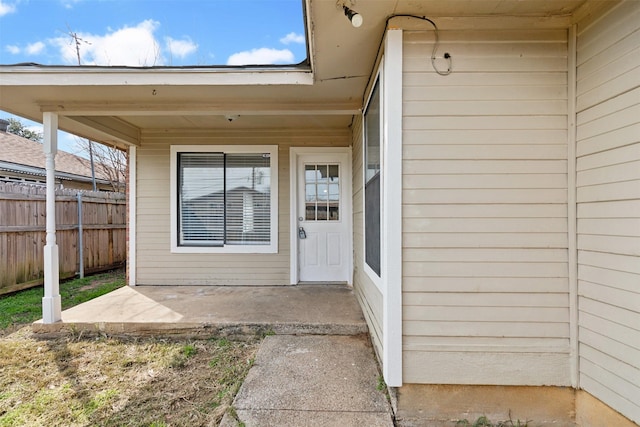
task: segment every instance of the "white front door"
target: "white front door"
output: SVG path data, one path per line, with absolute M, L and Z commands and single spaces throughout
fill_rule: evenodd
M 297 204 L 298 278 L 300 282 L 351 282 L 351 245 L 350 178 L 351 171 L 348 153 L 341 152 L 324 154 L 313 153 L 297 155 Z

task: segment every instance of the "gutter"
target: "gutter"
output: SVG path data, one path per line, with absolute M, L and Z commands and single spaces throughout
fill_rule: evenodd
M 46 173 L 45 169 L 37 167 L 17 164 L 3 161 L 0 161 L 0 170 L 10 172 L 34 176 L 45 177 Z M 91 177 L 73 174 L 59 171 L 55 171 L 55 177 L 61 180 L 74 181 L 90 183 L 92 182 Z M 112 183 L 108 180 L 96 178 L 96 182 L 101 184 L 108 185 Z

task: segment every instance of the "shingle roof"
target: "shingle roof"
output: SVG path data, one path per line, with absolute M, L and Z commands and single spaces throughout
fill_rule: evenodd
M 42 144 L 10 133 L 0 132 L 0 162 L 5 163 L 3 169 L 7 168 L 6 162 L 18 165 L 40 168 L 44 171 L 45 167 L 45 159 Z M 64 151 L 58 150 L 55 160 L 55 167 L 56 171 L 74 175 L 81 177 L 91 177 L 91 168 L 90 161 L 83 158 Z M 95 172 L 96 174 L 96 179 L 109 181 L 109 177 L 98 167 Z

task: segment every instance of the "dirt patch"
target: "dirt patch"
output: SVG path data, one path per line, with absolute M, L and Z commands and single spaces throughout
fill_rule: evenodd
M 102 337 L 87 339 L 68 337 L 40 341 L 33 337 L 29 326 L 0 338 L 0 426 L 37 425 L 83 426 L 88 425 L 119 426 L 200 426 L 217 425 L 229 406 L 252 364 L 259 342 L 231 341 L 221 338 L 193 341 L 163 340 L 159 339 L 127 340 Z
M 98 288 L 101 285 L 105 283 L 107 283 L 107 281 L 96 281 L 84 286 L 83 286 L 78 289 L 80 292 L 94 289 Z
M 3 337 L 10 335 L 14 333 L 24 327 L 24 325 L 20 324 L 16 325 L 11 325 L 5 328 L 0 328 L 0 339 Z
M 95 276 L 88 276 L 90 283 L 81 287 L 77 289 L 77 293 L 78 292 L 95 289 L 101 286 L 123 278 L 125 273 L 124 268 L 118 269 L 109 271 Z

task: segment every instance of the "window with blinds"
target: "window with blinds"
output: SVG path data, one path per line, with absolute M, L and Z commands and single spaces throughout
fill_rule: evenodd
M 271 244 L 272 226 L 271 202 L 272 166 L 271 153 L 189 152 L 177 152 L 178 230 L 178 246 L 228 247 L 226 246 L 267 245 Z

